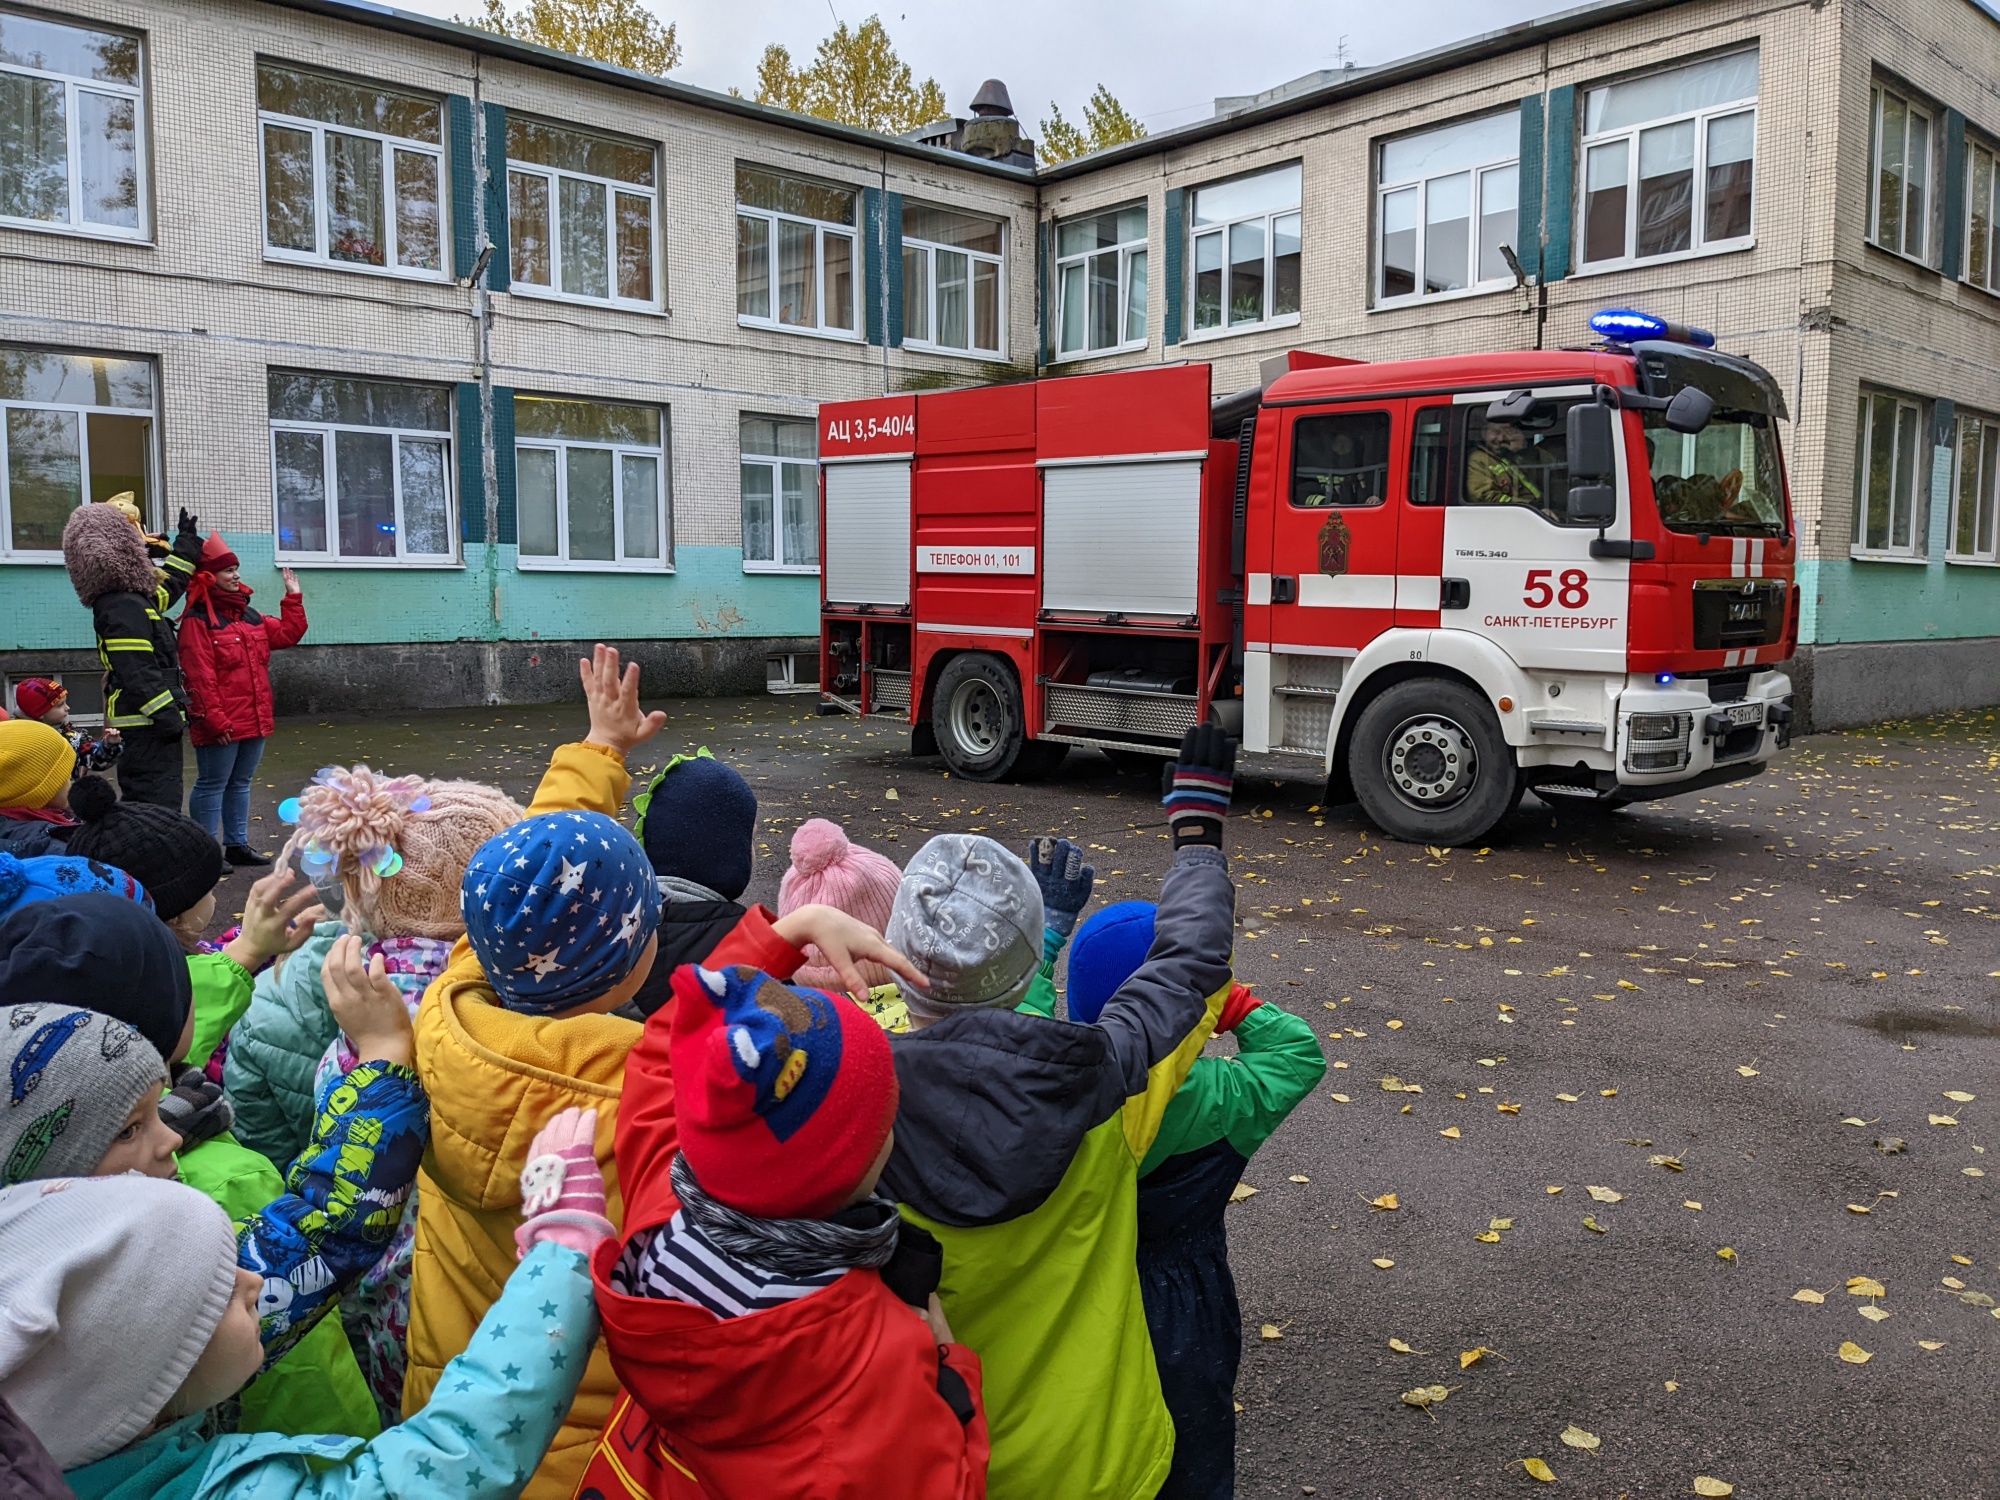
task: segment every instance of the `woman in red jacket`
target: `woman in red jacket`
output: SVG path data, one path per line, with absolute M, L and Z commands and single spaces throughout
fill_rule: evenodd
M 299 583 L 291 569 L 282 570 L 285 589 L 280 618 L 273 621 L 250 606 L 252 589 L 241 580 L 239 560 L 217 532 L 207 540 L 179 628 L 180 664 L 187 694 L 189 727 L 199 773 L 189 800 L 189 814 L 223 842 L 228 862 L 237 867 L 270 865 L 272 858 L 249 847 L 247 828 L 251 781 L 275 722 L 268 662 L 272 651 L 296 645 L 308 629 Z

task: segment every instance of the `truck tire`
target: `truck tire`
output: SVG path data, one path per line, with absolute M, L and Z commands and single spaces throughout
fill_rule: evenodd
M 1494 713 L 1481 694 L 1456 681 L 1435 677 L 1406 680 L 1385 690 L 1362 711 L 1350 746 L 1348 762 L 1357 799 L 1368 816 L 1391 836 L 1404 842 L 1455 845 L 1479 841 L 1518 804 L 1521 788 L 1516 760 Z
M 1025 757 L 1030 773 L 1037 756 L 1025 754 L 1032 748 L 1023 731 L 1023 714 L 1017 681 L 1009 665 L 985 653 L 966 653 L 953 658 L 940 673 L 933 695 L 931 722 L 939 752 L 953 773 L 970 781 L 989 782 L 1008 776 Z

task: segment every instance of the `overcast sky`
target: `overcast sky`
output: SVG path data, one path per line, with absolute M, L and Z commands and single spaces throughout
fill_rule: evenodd
M 963 113 L 982 79 L 1000 77 L 1032 133 L 1054 99 L 1074 121 L 1095 85 L 1103 83 L 1154 131 L 1207 116 L 1218 94 L 1252 93 L 1317 69 L 1338 65 L 1344 41 L 1346 56 L 1361 65 L 1377 64 L 1564 8 L 1573 0 L 1265 0 L 987 0 L 890 0 L 879 6 L 853 0 L 641 0 L 677 26 L 684 60 L 673 76 L 704 87 L 749 89 L 764 45 L 781 42 L 803 63 L 838 18 L 852 25 L 879 12 L 902 56 L 920 76 L 937 77 L 954 112 Z M 402 7 L 442 16 L 477 11 L 475 0 L 390 0 Z

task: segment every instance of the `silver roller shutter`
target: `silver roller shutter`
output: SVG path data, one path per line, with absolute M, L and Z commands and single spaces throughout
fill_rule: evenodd
M 1197 461 L 1084 464 L 1043 470 L 1043 607 L 1057 610 L 1183 617 L 1197 612 L 1201 463 Z
M 829 464 L 825 466 L 826 534 L 822 542 L 828 603 L 907 606 L 910 602 L 911 464 L 906 460 Z

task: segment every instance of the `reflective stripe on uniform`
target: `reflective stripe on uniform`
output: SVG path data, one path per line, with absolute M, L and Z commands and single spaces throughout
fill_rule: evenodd
M 154 648 L 154 644 L 150 639 L 140 638 L 100 638 L 100 650 L 111 651 L 142 651 L 151 652 Z
M 173 701 L 173 695 L 171 690 L 164 690 L 141 706 L 139 712 L 149 717 Z

